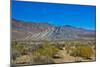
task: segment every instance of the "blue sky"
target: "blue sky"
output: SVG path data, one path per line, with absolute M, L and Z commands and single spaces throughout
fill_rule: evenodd
M 95 6 L 86 6 L 80 5 L 64 4 L 52 4 L 48 3 L 32 2 L 24 2 L 16 1 L 12 1 L 12 18 L 15 19 L 19 20 L 33 23 L 35 22 L 42 23 L 47 23 L 45 22 L 52 24 L 56 26 L 69 25 L 82 28 L 94 30 L 95 28 L 95 22 L 96 24 L 95 20 L 96 8 Z

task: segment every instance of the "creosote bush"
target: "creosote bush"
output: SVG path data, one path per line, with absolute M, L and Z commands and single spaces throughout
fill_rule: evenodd
M 82 57 L 86 59 L 90 59 L 93 54 L 93 50 L 92 50 L 91 46 L 83 45 L 79 45 L 81 46 L 77 46 L 73 51 L 73 52 L 70 54 L 74 56 L 78 56 Z
M 46 56 L 51 57 L 57 52 L 58 52 L 59 49 L 55 46 L 50 44 L 47 42 L 42 46 L 42 47 L 33 52 L 33 56 Z

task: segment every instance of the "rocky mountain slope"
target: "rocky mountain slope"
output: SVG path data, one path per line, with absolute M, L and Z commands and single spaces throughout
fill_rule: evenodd
M 88 30 L 84 29 L 71 26 L 67 25 L 61 26 L 55 26 L 45 22 L 45 23 L 34 22 L 33 24 L 33 22 L 31 23 L 32 22 L 28 23 L 26 22 L 13 19 L 12 19 L 11 23 L 12 31 L 11 29 L 12 39 L 15 40 L 39 40 L 37 41 L 44 40 L 51 40 L 49 41 L 56 40 L 68 40 L 72 39 L 70 40 L 75 39 L 90 39 L 95 38 L 95 30 Z

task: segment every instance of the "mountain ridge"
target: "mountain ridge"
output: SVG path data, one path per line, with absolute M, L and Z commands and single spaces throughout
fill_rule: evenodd
M 55 26 L 48 23 L 36 23 L 38 22 L 30 23 L 26 23 L 25 21 L 25 23 L 22 21 L 18 21 L 17 19 L 17 21 L 13 19 L 11 23 L 12 23 L 12 39 L 15 40 L 62 40 L 77 39 L 90 38 L 94 37 L 92 38 L 95 38 L 95 30 L 87 30 L 82 28 L 78 28 L 73 26 L 68 25 L 60 26 Z

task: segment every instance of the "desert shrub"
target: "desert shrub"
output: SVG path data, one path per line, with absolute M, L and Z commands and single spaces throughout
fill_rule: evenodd
M 19 51 L 15 50 L 14 51 L 13 49 L 12 54 L 11 56 L 12 60 L 17 60 L 15 59 L 21 55 L 21 53 Z
M 20 50 L 23 49 L 23 45 L 20 44 L 16 41 L 12 41 L 12 49 Z
M 12 55 L 15 56 L 19 55 L 20 52 L 20 55 L 27 54 L 29 52 L 29 48 L 27 47 L 23 44 L 16 42 L 12 42 Z
M 80 51 L 76 49 L 73 49 L 71 54 L 69 55 L 76 57 L 76 56 L 80 56 Z
M 87 59 L 90 59 L 93 54 L 93 51 L 91 47 L 86 45 L 82 45 L 80 46 L 79 46 L 75 49 L 73 51 L 71 55 L 75 56 L 79 56 Z
M 54 45 L 57 49 L 62 50 L 63 50 L 63 47 L 65 47 L 65 44 L 60 44 L 56 43 L 58 44 L 51 44 Z
M 12 60 L 14 60 L 21 55 L 20 49 L 21 50 L 23 48 L 19 47 L 19 45 L 17 41 L 12 41 L 12 47 L 11 45 L 12 49 L 12 57 L 11 55 Z
M 50 64 L 55 62 L 52 60 L 53 59 L 47 56 L 38 56 L 33 58 L 33 63 L 31 64 L 45 64 L 49 63 Z
M 51 57 L 57 52 L 58 52 L 59 49 L 57 47 L 46 42 L 43 46 L 35 51 L 33 51 L 33 56 L 37 55 L 38 56 L 46 56 Z
M 35 52 L 34 50 L 32 56 L 33 54 L 33 64 L 43 64 L 50 63 L 54 63 L 54 61 L 52 59 L 53 55 L 57 52 L 58 52 L 59 49 L 57 47 L 46 42 L 47 43 L 43 44 L 44 45 L 40 48 L 38 48 Z

